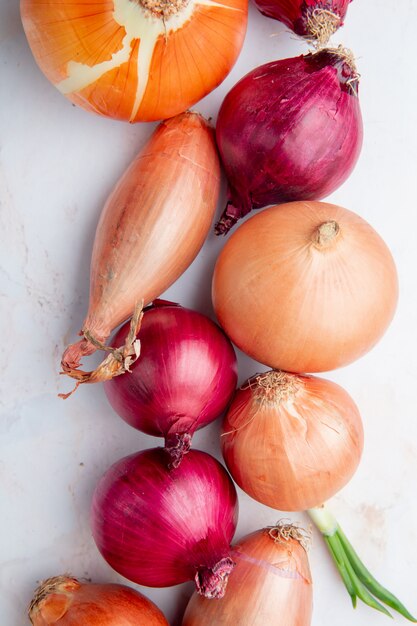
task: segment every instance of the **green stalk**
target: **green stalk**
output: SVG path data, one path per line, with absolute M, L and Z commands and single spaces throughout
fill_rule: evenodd
M 382 612 L 392 618 L 390 612 L 382 605 L 384 604 L 395 610 L 411 622 L 417 623 L 417 621 L 397 598 L 377 581 L 362 562 L 351 544 L 343 532 L 335 518 L 324 505 L 308 510 L 310 517 L 323 536 L 346 588 L 352 600 L 352 604 L 356 608 L 356 599 L 358 598 L 371 607 Z

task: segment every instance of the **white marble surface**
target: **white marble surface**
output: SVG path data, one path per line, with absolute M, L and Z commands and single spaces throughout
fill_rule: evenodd
M 75 108 L 52 87 L 37 68 L 26 43 L 19 17 L 18 0 L 0 0 L 0 145 L 1 261 L 0 285 L 2 330 L 1 338 L 0 573 L 0 626 L 20 626 L 28 623 L 24 612 L 37 580 L 66 571 L 98 581 L 121 580 L 100 557 L 90 536 L 88 516 L 91 495 L 96 481 L 111 462 L 132 451 L 160 443 L 133 430 L 112 413 L 99 386 L 86 387 L 65 402 L 57 398 L 58 391 L 66 391 L 70 385 L 58 375 L 59 357 L 65 345 L 75 338 L 87 307 L 89 260 L 95 227 L 103 202 L 116 180 L 152 131 L 152 124 L 131 126 L 97 117 Z M 373 572 L 417 614 L 417 586 L 415 575 L 417 552 L 417 405 L 415 397 L 417 369 L 417 209 L 417 147 L 415 35 L 417 0 L 354 0 L 345 27 L 335 39 L 354 48 L 362 77 L 360 93 L 365 127 L 365 140 L 361 158 L 351 178 L 330 199 L 359 213 L 379 231 L 392 249 L 399 271 L 401 293 L 396 318 L 380 344 L 358 363 L 328 375 L 348 389 L 362 411 L 367 439 L 362 463 L 354 479 L 331 503 L 361 555 Z M 315 535 L 310 556 L 315 585 L 314 626 L 375 626 L 387 623 L 387 618 L 361 605 L 354 611 L 319 537 Z M 230 77 L 197 107 L 206 115 L 215 116 L 223 96 L 242 74 L 262 62 L 299 53 L 306 48 L 280 26 L 251 9 L 248 35 L 243 52 Z M 197 260 L 165 296 L 210 314 L 210 278 L 214 262 L 223 241 L 211 235 Z M 143 590 L 163 608 L 172 626 L 180 623 L 181 612 L 193 588 L 190 583 L 175 588 Z M 240 492 L 241 512 L 237 536 L 275 521 L 281 515 L 254 502 Z M 218 424 L 196 435 L 195 445 L 218 455 Z M 260 368 L 242 356 L 240 360 L 242 379 Z M 290 517 L 308 524 L 304 513 Z

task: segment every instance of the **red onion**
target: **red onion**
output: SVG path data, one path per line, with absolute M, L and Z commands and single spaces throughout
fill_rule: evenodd
M 331 35 L 340 27 L 341 27 L 351 0 L 255 0 L 255 3 L 261 13 L 267 16 L 278 20 L 282 22 L 294 32 L 310 41 L 314 41 L 320 44 L 326 44 Z
M 140 357 L 131 367 L 130 375 L 113 378 L 104 384 L 105 392 L 112 407 L 125 420 L 134 427 L 148 434 L 165 438 L 165 444 L 171 453 L 173 465 L 178 465 L 184 452 L 189 449 L 192 434 L 218 417 L 225 409 L 235 389 L 237 381 L 237 367 L 235 353 L 229 340 L 216 324 L 202 314 L 168 302 L 156 301 L 157 305 L 145 311 L 139 334 L 141 345 Z M 130 326 L 127 322 L 119 331 L 113 340 L 113 346 L 124 345 Z
M 216 234 L 224 234 L 242 217 L 254 209 L 293 200 L 317 200 L 330 194 L 348 178 L 358 158 L 362 142 L 362 123 L 358 95 L 358 78 L 351 53 L 339 48 L 322 50 L 316 53 L 269 63 L 255 69 L 238 82 L 227 95 L 220 109 L 216 132 L 218 145 L 229 184 L 229 200 L 220 222 L 216 226 Z
M 211 456 L 203 452 L 192 450 L 185 456 L 178 468 L 168 469 L 170 456 L 163 448 L 157 448 L 134 454 L 115 463 L 101 479 L 94 494 L 92 512 L 92 529 L 94 538 L 102 555 L 115 570 L 127 578 L 139 584 L 154 587 L 166 587 L 194 579 L 198 592 L 207 597 L 222 597 L 227 583 L 227 578 L 234 565 L 230 557 L 230 544 L 237 522 L 237 496 L 235 488 L 226 470 Z

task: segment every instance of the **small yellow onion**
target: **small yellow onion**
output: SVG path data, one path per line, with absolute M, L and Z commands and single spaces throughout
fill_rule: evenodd
M 280 524 L 275 527 L 259 530 L 243 538 L 234 548 L 233 557 L 236 565 L 229 578 L 226 594 L 221 600 L 208 600 L 194 592 L 188 605 L 183 619 L 182 626 L 286 626 L 309 626 L 311 622 L 312 608 L 312 581 L 305 546 L 305 533 L 295 526 Z
M 34 626 L 137 626 L 141 625 L 152 626 L 168 626 L 168 622 L 157 606 L 138 591 L 123 585 L 113 584 L 97 584 L 86 582 L 81 582 L 74 578 L 65 575 L 51 578 L 44 581 L 35 592 L 34 597 L 29 608 L 29 619 Z
M 370 225 L 355 213 L 331 204 L 311 201 L 290 203 L 268 208 L 250 219 L 238 228 L 225 245 L 216 264 L 213 281 L 213 303 L 219 322 L 233 342 L 252 358 L 273 368 L 296 372 L 314 372 L 327 371 L 350 363 L 370 350 L 384 333 L 394 314 L 398 295 L 397 275 L 393 259 L 385 243 Z
M 132 122 L 158 120 L 171 117 L 187 109 L 216 87 L 230 71 L 240 51 L 246 30 L 247 16 L 247 0 L 93 0 L 21 0 L 21 14 L 26 35 L 36 61 L 49 80 L 74 103 L 90 111 L 109 117 Z
M 343 487 L 353 475 L 359 463 L 363 447 L 363 430 L 361 418 L 355 403 L 344 389 L 330 381 L 311 376 L 302 376 L 276 371 L 270 371 L 250 379 L 238 390 L 224 420 L 222 439 L 222 448 L 224 459 L 233 478 L 242 489 L 259 502 L 282 511 L 302 511 L 323 503 Z

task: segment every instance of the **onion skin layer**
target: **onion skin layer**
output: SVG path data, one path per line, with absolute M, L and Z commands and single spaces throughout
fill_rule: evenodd
M 199 591 L 213 597 L 223 595 L 228 575 L 233 566 L 230 556 L 230 544 L 237 522 L 237 496 L 235 488 L 226 470 L 211 455 L 195 450 L 190 450 L 177 469 L 167 469 L 171 456 L 162 448 L 137 453 L 118 461 L 104 474 L 95 491 L 92 508 L 92 530 L 95 541 L 102 555 L 115 570 L 133 582 L 152 587 L 166 587 L 194 579 Z
M 221 105 L 216 126 L 216 138 L 229 185 L 229 202 L 216 228 L 216 234 L 225 234 L 242 217 L 251 211 L 268 205 L 301 200 L 318 200 L 332 193 L 348 178 L 356 163 L 361 150 L 363 134 L 359 99 L 357 94 L 358 77 L 345 55 L 338 50 L 324 49 L 313 54 L 271 62 L 255 69 L 242 78 L 229 92 Z
M 140 357 L 132 366 L 129 376 L 118 376 L 104 383 L 104 388 L 108 399 L 114 410 L 132 426 L 148 434 L 166 438 L 166 445 L 171 441 L 175 444 L 177 438 L 185 434 L 191 436 L 194 432 L 216 419 L 225 409 L 235 390 L 237 382 L 237 361 L 232 345 L 219 327 L 207 317 L 195 311 L 164 302 L 155 301 L 156 306 L 145 311 L 140 331 L 141 352 Z M 111 342 L 114 347 L 124 344 L 130 325 L 126 323 L 117 333 Z
M 198 253 L 209 231 L 218 200 L 220 184 L 220 167 L 212 130 L 206 120 L 199 114 L 188 112 L 161 123 L 145 146 L 116 185 L 103 210 L 96 231 L 91 264 L 89 309 L 80 334 L 88 333 L 103 344 L 114 328 L 131 316 L 138 302 L 149 303 L 163 292 L 187 269 Z M 83 356 L 93 353 L 97 348 L 85 337 L 76 344 L 69 346 L 62 357 L 62 370 L 70 375 L 73 369 L 77 369 Z
M 167 621 L 157 606 L 142 594 L 126 586 L 114 584 L 104 584 L 82 583 L 75 579 L 67 576 L 61 576 L 46 580 L 37 591 L 29 609 L 29 618 L 34 626 L 52 626 L 56 624 L 60 626 L 141 626 L 169 626 Z
M 349 364 L 369 351 L 385 332 L 394 314 L 398 297 L 398 281 L 394 261 L 385 243 L 370 225 L 355 213 L 334 205 L 322 202 L 295 202 L 266 209 L 242 224 L 225 245 L 218 258 L 214 273 L 212 293 L 214 307 L 219 323 L 238 348 L 256 360 L 276 369 L 295 372 L 318 372 L 327 371 Z M 327 245 L 319 246 L 315 240 L 319 227 L 328 222 L 338 223 L 339 231 Z
M 237 565 L 229 578 L 228 587 L 224 598 L 214 601 L 209 601 L 194 593 L 188 605 L 181 626 L 270 626 L 309 626 L 311 622 L 312 608 L 312 589 L 311 576 L 306 552 L 296 539 L 274 541 L 267 528 L 244 537 L 234 548 L 233 557 Z
M 255 3 L 260 12 L 266 16 L 281 21 L 295 33 L 310 40 L 316 39 L 318 33 L 314 33 L 314 18 L 318 11 L 324 16 L 326 13 L 331 21 L 327 26 L 329 36 L 342 26 L 351 0 L 255 0 Z
M 159 120 L 172 117 L 186 110 L 215 88 L 229 73 L 237 58 L 243 43 L 247 21 L 248 0 L 221 0 L 216 3 L 200 3 L 196 0 L 152 3 L 146 0 L 90 0 L 20 0 L 22 21 L 27 38 L 36 62 L 47 77 L 69 100 L 87 110 L 111 118 L 133 122 Z M 177 4 L 180 8 L 177 15 L 153 17 L 142 4 L 165 7 L 172 11 Z
M 299 376 L 280 372 L 270 372 L 255 377 L 238 390 L 225 418 L 221 437 L 223 457 L 234 480 L 250 496 L 263 504 L 282 511 L 302 511 L 324 503 L 346 485 L 357 469 L 363 449 L 363 425 L 358 409 L 346 390 L 330 381 L 314 377 Z

